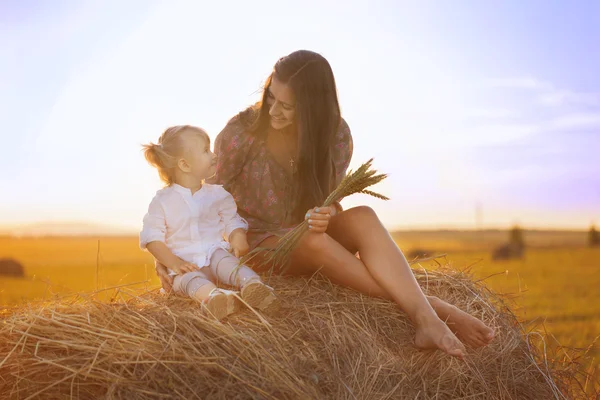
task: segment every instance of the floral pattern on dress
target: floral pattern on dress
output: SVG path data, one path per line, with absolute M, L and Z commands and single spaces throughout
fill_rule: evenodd
M 249 223 L 248 238 L 251 250 L 257 247 L 262 241 L 271 236 L 282 236 L 302 221 L 293 220 L 291 214 L 296 205 L 292 176 L 280 165 L 275 160 L 268 149 L 264 138 L 250 135 L 236 116 L 231 120 L 216 138 L 214 150 L 217 156 L 216 175 L 206 182 L 221 185 L 234 197 L 238 207 L 238 213 Z M 353 153 L 353 144 L 350 130 L 346 122 L 342 120 L 331 155 L 334 167 L 335 187 L 345 175 Z

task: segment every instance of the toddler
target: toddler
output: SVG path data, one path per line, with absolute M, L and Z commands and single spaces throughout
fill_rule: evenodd
M 140 234 L 140 245 L 142 249 L 147 249 L 157 260 L 168 268 L 171 275 L 175 275 L 173 285 L 174 292 L 188 296 L 200 302 L 207 313 L 219 319 L 239 310 L 241 304 L 233 291 L 217 288 L 220 282 L 240 290 L 239 295 L 247 304 L 260 310 L 270 310 L 277 306 L 278 301 L 272 289 L 263 283 L 258 275 L 250 268 L 240 264 L 238 258 L 246 254 L 249 247 L 246 236 L 248 226 L 246 221 L 238 215 L 234 199 L 221 185 L 204 184 L 204 180 L 215 174 L 216 156 L 210 149 L 210 139 L 205 131 L 196 127 L 186 125 L 168 128 L 160 137 L 157 144 L 152 143 L 143 146 L 146 160 L 157 169 L 166 187 L 158 191 L 152 200 L 143 221 L 143 228 Z

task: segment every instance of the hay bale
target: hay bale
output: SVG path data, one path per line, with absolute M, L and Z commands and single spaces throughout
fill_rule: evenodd
M 522 259 L 524 255 L 524 247 L 517 243 L 510 242 L 510 243 L 499 246 L 493 249 L 492 254 L 492 260 L 503 260 L 518 259 Z
M 24 275 L 24 269 L 22 265 L 17 261 L 13 259 L 9 258 L 0 258 L 0 276 L 23 277 Z
M 497 330 L 497 338 L 489 347 L 470 351 L 465 362 L 447 356 L 438 351 L 419 351 L 412 346 L 414 327 L 405 315 L 390 302 L 366 297 L 351 290 L 338 287 L 319 277 L 311 279 L 275 277 L 270 281 L 282 298 L 284 306 L 280 315 L 261 318 L 247 309 L 221 323 L 204 317 L 195 303 L 187 299 L 159 296 L 156 291 L 109 304 L 82 298 L 25 306 L 3 311 L 0 327 L 0 399 L 39 397 L 46 399 L 74 397 L 80 399 L 169 399 L 173 398 L 250 399 L 544 399 L 556 398 L 568 388 L 555 380 L 547 364 L 538 364 L 534 350 L 527 343 L 514 316 L 485 289 L 476 285 L 465 275 L 430 272 L 425 275 L 415 272 L 425 291 L 447 300 L 481 318 Z
M 492 251 L 492 260 L 498 260 L 521 259 L 524 257 L 525 247 L 525 243 L 523 235 L 523 231 L 518 225 L 511 228 L 509 232 L 509 238 L 508 243 L 497 247 Z
M 408 260 L 415 260 L 424 258 L 432 256 L 436 254 L 437 252 L 433 250 L 426 249 L 420 248 L 416 248 L 414 249 L 410 249 L 407 253 L 406 251 L 405 255 Z

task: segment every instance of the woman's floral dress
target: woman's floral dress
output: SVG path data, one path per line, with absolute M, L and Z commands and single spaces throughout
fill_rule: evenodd
M 291 213 L 296 207 L 294 192 L 294 175 L 278 163 L 267 148 L 265 137 L 249 135 L 237 117 L 234 117 L 218 135 L 214 146 L 217 157 L 216 175 L 207 182 L 222 185 L 234 198 L 238 207 L 238 213 L 249 223 L 248 238 L 250 249 L 253 249 L 269 236 L 282 236 L 301 221 L 295 220 Z M 351 159 L 353 150 L 352 137 L 347 123 L 343 119 L 336 136 L 336 142 L 331 154 L 335 184 L 334 188 L 345 175 Z

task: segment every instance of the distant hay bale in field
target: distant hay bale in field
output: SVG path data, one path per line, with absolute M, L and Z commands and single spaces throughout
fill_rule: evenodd
M 523 236 L 523 230 L 518 226 L 514 226 L 509 232 L 509 239 L 508 243 L 497 247 L 493 250 L 492 255 L 492 260 L 498 260 L 519 259 L 523 258 L 525 250 L 525 244 Z
M 414 260 L 422 258 L 424 258 L 432 256 L 436 254 L 436 252 L 437 251 L 420 248 L 416 248 L 414 249 L 410 249 L 410 250 L 406 252 L 406 258 L 409 260 Z
M 492 259 L 496 260 L 521 259 L 524 254 L 524 248 L 517 244 L 509 243 L 504 245 L 496 247 L 493 251 L 492 255 Z
M 9 258 L 0 258 L 0 276 L 20 277 L 24 277 L 24 269 L 22 265 L 17 261 L 13 259 Z
M 184 298 L 164 298 L 154 292 L 132 297 L 126 301 L 109 304 L 81 297 L 0 311 L 0 398 L 39 398 L 118 399 L 198 398 L 227 399 L 538 399 L 562 398 L 570 389 L 550 361 L 541 359 L 523 333 L 517 320 L 495 295 L 462 273 L 430 271 L 426 273 L 414 272 L 426 293 L 448 300 L 496 328 L 497 337 L 489 347 L 469 351 L 466 362 L 455 359 L 436 351 L 421 351 L 413 348 L 414 326 L 392 302 L 367 297 L 332 284 L 318 276 L 311 279 L 274 277 L 270 282 L 278 291 L 284 303 L 281 315 L 261 318 L 248 309 L 220 323 L 204 317 L 195 303 Z M 127 297 L 122 290 L 115 298 Z

